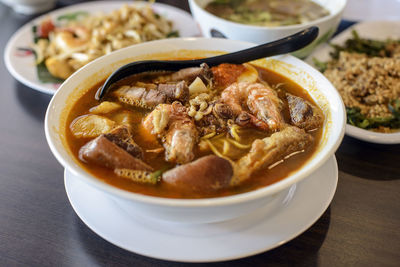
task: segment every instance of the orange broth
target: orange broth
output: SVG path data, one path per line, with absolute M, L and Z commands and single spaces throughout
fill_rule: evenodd
M 97 85 L 92 87 L 87 93 L 77 100 L 71 108 L 66 121 L 66 141 L 73 154 L 85 170 L 101 180 L 116 187 L 129 191 L 146 195 L 170 198 L 195 198 L 218 197 L 227 196 L 250 191 L 273 184 L 285 178 L 305 164 L 315 151 L 322 136 L 322 130 L 321 128 L 311 133 L 314 138 L 313 144 L 307 148 L 305 152 L 296 155 L 287 159 L 282 163 L 270 169 L 264 169 L 257 172 L 249 179 L 238 186 L 220 190 L 220 191 L 208 194 L 197 194 L 176 189 L 160 181 L 157 185 L 149 185 L 136 183 L 128 179 L 119 177 L 110 169 L 93 164 L 87 164 L 79 161 L 79 149 L 91 139 L 78 138 L 74 137 L 69 128 L 74 119 L 85 114 L 89 114 L 89 109 L 99 104 L 99 101 L 95 100 L 95 94 L 97 90 L 105 81 L 101 81 Z M 272 85 L 281 84 L 280 88 L 290 93 L 303 98 L 315 105 L 315 103 L 306 90 L 287 78 L 273 71 L 255 66 L 259 73 L 260 78 Z M 143 150 L 161 147 L 157 140 L 152 140 L 147 137 L 142 135 L 139 127 L 142 120 L 149 111 L 124 105 L 125 109 L 132 114 L 133 121 L 132 125 L 134 140 Z M 173 164 L 165 162 L 163 153 L 156 157 L 150 158 L 150 153 L 144 153 L 144 161 L 156 170 L 164 168 L 174 168 Z M 269 135 L 264 133 L 260 135 L 260 131 L 254 132 L 260 139 Z M 287 107 L 283 112 L 286 122 L 289 114 Z M 130 77 L 121 83 L 130 82 Z M 196 153 L 196 158 L 203 155 Z M 253 131 L 248 131 L 251 136 Z

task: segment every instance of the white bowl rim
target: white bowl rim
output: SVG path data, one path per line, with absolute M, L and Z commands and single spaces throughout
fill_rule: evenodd
M 363 129 L 350 124 L 346 124 L 346 134 L 354 138 L 373 143 L 382 144 L 400 144 L 400 132 L 384 133 L 376 132 L 369 130 Z
M 331 19 L 335 17 L 343 12 L 346 6 L 347 0 L 343 0 L 343 5 L 335 12 L 328 15 L 315 20 L 310 21 L 306 23 L 297 24 L 280 26 L 264 26 L 254 25 L 239 23 L 227 20 L 220 17 L 216 16 L 209 12 L 199 5 L 198 6 L 197 0 L 189 0 L 189 2 L 191 2 L 204 13 L 214 18 L 215 19 L 220 20 L 227 24 L 228 25 L 245 29 L 249 27 L 252 28 L 259 30 L 294 30 L 298 30 L 316 25 L 322 23 Z
M 52 98 L 48 106 L 45 117 L 45 135 L 50 149 L 58 161 L 75 175 L 83 179 L 83 181 L 111 195 L 115 195 L 122 198 L 139 202 L 167 207 L 206 207 L 211 206 L 215 207 L 220 206 L 232 205 L 255 200 L 270 195 L 277 193 L 307 177 L 329 159 L 339 146 L 344 136 L 346 117 L 344 105 L 338 93 L 327 79 L 319 72 L 305 62 L 291 55 L 284 55 L 304 66 L 311 69 L 314 77 L 315 75 L 329 84 L 339 104 L 339 119 L 341 119 L 341 125 L 340 130 L 335 136 L 337 141 L 330 146 L 321 159 L 309 170 L 298 176 L 298 170 L 283 179 L 270 185 L 259 188 L 246 192 L 228 196 L 196 199 L 178 199 L 153 196 L 146 195 L 128 191 L 119 188 L 102 181 L 93 175 L 86 171 L 81 167 L 69 166 L 69 163 L 62 156 L 55 146 L 51 129 L 49 125 L 49 118 L 52 108 L 57 100 L 59 93 L 76 76 L 84 69 L 96 64 L 113 55 L 118 53 L 122 53 L 135 47 L 144 46 L 155 43 L 162 43 L 174 41 L 185 42 L 208 41 L 213 40 L 221 42 L 234 42 L 238 44 L 251 47 L 257 44 L 247 42 L 227 39 L 215 38 L 188 37 L 186 38 L 174 38 L 152 41 L 135 45 L 118 50 L 94 60 L 77 71 L 66 80 L 62 84 Z M 75 161 L 74 156 L 67 150 L 67 154 Z M 303 169 L 308 164 L 307 162 L 298 169 Z

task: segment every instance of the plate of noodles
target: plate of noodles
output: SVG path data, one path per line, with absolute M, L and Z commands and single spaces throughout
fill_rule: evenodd
M 143 42 L 167 38 L 200 36 L 200 32 L 197 25 L 189 13 L 178 8 L 159 3 L 123 1 L 98 1 L 73 5 L 53 11 L 37 18 L 21 27 L 9 40 L 4 53 L 4 57 L 7 68 L 16 79 L 27 86 L 44 93 L 53 94 L 64 80 L 81 67 L 99 57 L 110 53 L 121 48 Z

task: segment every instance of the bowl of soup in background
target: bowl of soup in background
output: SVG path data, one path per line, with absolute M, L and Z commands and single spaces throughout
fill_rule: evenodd
M 319 72 L 304 62 L 290 55 L 285 55 L 254 61 L 253 64 L 272 70 L 286 77 L 303 87 L 324 113 L 323 131 L 315 152 L 305 164 L 285 178 L 268 186 L 251 191 L 230 196 L 199 199 L 176 199 L 151 196 L 130 192 L 113 186 L 92 175 L 74 155 L 66 142 L 67 116 L 74 102 L 87 92 L 91 88 L 107 78 L 117 68 L 129 62 L 150 59 L 193 58 L 206 57 L 226 52 L 233 52 L 253 46 L 255 44 L 225 39 L 195 38 L 177 38 L 150 42 L 133 46 L 119 50 L 96 60 L 82 68 L 64 82 L 53 97 L 49 105 L 45 119 L 45 132 L 50 149 L 61 164 L 81 180 L 112 198 L 121 208 L 132 215 L 139 214 L 151 218 L 178 222 L 195 223 L 203 223 L 227 220 L 246 214 L 256 209 L 267 205 L 271 210 L 279 208 L 291 187 L 314 172 L 332 156 L 340 144 L 344 134 L 345 118 L 344 106 L 340 97 L 335 89 L 327 79 Z
M 347 1 L 345 0 L 316 0 L 314 1 L 329 11 L 329 14 L 318 19 L 300 24 L 287 25 L 281 26 L 259 26 L 234 22 L 222 18 L 212 14 L 205 10 L 206 5 L 214 0 L 189 0 L 190 10 L 195 19 L 199 24 L 202 32 L 205 37 L 225 37 L 229 39 L 246 41 L 259 44 L 273 41 L 287 36 L 312 26 L 318 26 L 319 32 L 317 39 L 312 43 L 306 47 L 294 53 L 297 57 L 304 58 L 310 54 L 312 50 L 320 44 L 326 42 L 335 32 L 340 22 L 341 17 Z

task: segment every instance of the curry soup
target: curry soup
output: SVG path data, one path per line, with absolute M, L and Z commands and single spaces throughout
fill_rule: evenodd
M 73 124 L 81 117 L 91 113 L 92 109 L 100 103 L 95 97 L 96 91 L 105 81 L 101 81 L 86 92 L 71 108 L 66 123 L 66 140 L 70 149 L 83 168 L 91 174 L 109 184 L 128 191 L 147 195 L 171 198 L 199 198 L 227 196 L 250 191 L 267 186 L 283 179 L 298 169 L 310 159 L 318 146 L 322 133 L 322 126 L 307 132 L 313 138 L 313 142 L 295 155 L 282 157 L 284 162 L 255 170 L 251 177 L 236 185 L 212 190 L 198 191 L 174 186 L 161 180 L 154 184 L 136 182 L 116 174 L 115 170 L 109 167 L 82 161 L 80 151 L 84 145 L 94 138 L 78 137 L 71 130 Z M 179 163 L 167 162 L 164 153 L 153 153 L 163 149 L 162 139 L 151 136 L 143 131 L 141 125 L 147 116 L 151 113 L 152 109 L 137 107 L 119 102 L 120 108 L 115 111 L 100 115 L 120 124 L 128 124 L 134 141 L 143 151 L 143 161 L 155 171 L 162 170 L 158 173 L 183 165 Z M 256 67 L 258 74 L 258 82 L 266 82 L 275 90 L 283 105 L 281 112 L 284 121 L 290 121 L 291 114 L 284 94 L 288 93 L 297 96 L 307 101 L 322 113 L 309 95 L 307 91 L 292 81 L 270 70 Z M 261 139 L 271 136 L 274 132 L 264 131 L 256 127 L 237 127 L 240 131 L 240 141 L 243 146 L 236 147 L 232 145 L 228 154 L 231 164 L 245 156 L 254 140 Z M 150 75 L 136 75 L 118 82 L 116 86 L 130 85 L 138 82 L 149 83 L 154 77 Z M 225 151 L 225 141 L 218 142 L 218 138 L 225 138 L 226 132 L 216 134 L 208 139 L 218 151 Z M 198 145 L 193 148 L 194 160 L 206 155 L 213 154 L 213 149 L 200 149 Z M 208 134 L 206 133 L 202 136 L 200 128 L 199 141 Z M 224 88 L 220 86 L 217 90 L 220 95 Z

